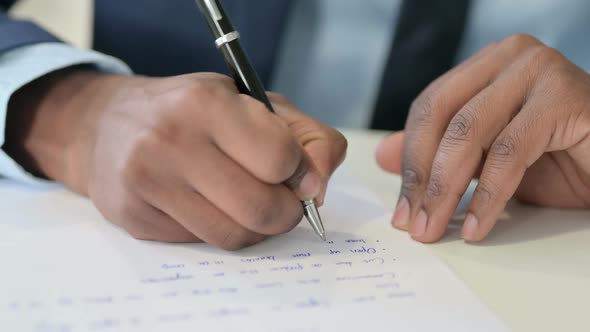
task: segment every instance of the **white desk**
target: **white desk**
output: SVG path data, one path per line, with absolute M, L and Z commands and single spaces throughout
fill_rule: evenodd
M 439 243 L 428 246 L 432 252 L 443 260 L 508 326 L 517 331 L 590 331 L 590 211 L 556 211 L 517 206 L 508 210 L 511 218 L 498 224 L 489 239 L 478 245 L 465 244 L 461 239 L 459 229 L 454 229 Z M 386 133 L 380 132 L 343 131 L 349 140 L 348 160 L 344 164 L 387 204 L 393 208 L 399 191 L 400 178 L 381 171 L 374 161 L 374 151 L 379 141 Z

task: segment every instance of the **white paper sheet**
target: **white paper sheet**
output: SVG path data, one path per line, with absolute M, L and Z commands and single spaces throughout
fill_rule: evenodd
M 326 206 L 321 209 L 329 239 L 328 243 L 322 243 L 305 222 L 288 234 L 274 238 L 252 248 L 230 253 L 212 248 L 204 244 L 176 245 L 137 241 L 105 221 L 87 200 L 61 190 L 35 191 L 7 182 L 0 182 L 0 331 L 68 332 L 87 331 L 256 331 L 289 332 L 344 331 L 500 331 L 506 329 L 450 271 L 421 245 L 411 241 L 406 234 L 393 230 L 389 225 L 390 212 L 378 204 L 376 199 L 348 177 L 337 175 L 332 184 Z

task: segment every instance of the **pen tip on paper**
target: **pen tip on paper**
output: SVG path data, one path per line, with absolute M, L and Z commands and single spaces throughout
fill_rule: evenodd
M 304 214 L 312 227 L 314 231 L 324 242 L 326 241 L 325 230 L 319 213 L 313 201 L 314 200 L 303 201 L 304 210 Z

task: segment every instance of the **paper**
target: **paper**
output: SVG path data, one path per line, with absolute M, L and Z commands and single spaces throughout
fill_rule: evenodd
M 423 247 L 389 226 L 390 212 L 378 204 L 376 199 L 348 177 L 336 175 L 329 192 L 326 206 L 321 209 L 330 242 L 322 243 L 305 222 L 291 232 L 242 251 L 228 253 L 203 244 L 177 245 L 137 241 L 105 221 L 87 200 L 60 189 L 42 192 L 22 188 L 9 182 L 0 182 L 0 261 L 2 265 L 0 280 L 0 330 L 5 331 L 66 332 L 89 331 L 255 331 L 288 332 L 345 331 L 500 331 L 506 329 L 449 270 Z

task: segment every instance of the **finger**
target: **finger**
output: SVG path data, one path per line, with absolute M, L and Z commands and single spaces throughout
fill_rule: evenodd
M 391 173 L 399 175 L 401 174 L 402 166 L 402 158 L 405 135 L 405 131 L 401 131 L 390 134 L 383 139 L 378 146 L 376 152 L 376 160 L 379 166 L 384 170 Z M 483 161 L 481 161 L 473 177 L 478 178 L 483 166 Z
M 341 165 L 345 158 L 347 146 L 346 138 L 338 131 L 312 118 L 301 112 L 285 98 L 280 95 L 270 92 L 269 96 L 275 106 L 276 114 L 284 121 L 290 129 L 292 134 L 304 148 L 317 170 L 321 174 L 323 178 L 329 178 L 337 168 Z
M 423 208 L 427 215 L 426 228 L 422 229 L 423 233 L 412 233 L 414 239 L 424 242 L 433 242 L 439 240 L 443 235 L 462 197 L 479 168 L 485 151 L 487 151 L 494 140 L 520 110 L 524 96 L 528 95 L 531 82 L 535 80 L 539 72 L 528 66 L 530 57 L 534 57 L 537 52 L 535 48 L 511 66 L 512 69 L 505 72 L 496 80 L 468 102 L 451 120 L 441 140 L 434 158 L 428 182 L 423 199 Z
M 401 174 L 402 156 L 403 147 L 404 141 L 404 131 L 400 131 L 392 134 L 384 138 L 379 145 L 376 151 L 376 160 L 379 165 L 382 169 L 391 173 Z
M 210 133 L 216 145 L 226 154 L 254 176 L 265 183 L 276 184 L 287 182 L 302 200 L 314 198 L 318 195 L 321 189 L 321 180 L 319 175 L 305 157 L 303 148 L 291 132 L 288 126 L 280 117 L 268 111 L 264 104 L 246 95 L 240 95 L 235 98 L 235 105 L 227 104 L 223 107 L 232 107 L 236 109 L 227 111 L 211 126 Z
M 131 218 L 125 221 L 124 228 L 127 232 L 135 238 L 142 240 L 175 243 L 197 243 L 203 241 L 162 211 L 144 202 L 140 208 L 142 212 L 135 218 Z
M 407 200 L 410 207 L 410 215 L 409 220 L 394 220 L 394 224 L 401 228 L 406 228 L 410 222 L 413 233 L 422 235 L 426 229 L 428 216 L 422 207 L 423 201 L 423 195 L 427 185 L 436 151 L 445 130 L 452 117 L 473 97 L 494 81 L 501 70 L 506 67 L 520 54 L 539 42 L 532 38 L 519 37 L 510 38 L 480 54 L 479 59 L 473 61 L 439 83 L 429 86 L 416 100 L 412 106 L 406 127 L 406 137 L 403 155 L 402 174 L 402 190 L 400 202 Z
M 165 206 L 164 211 L 185 228 L 207 243 L 226 250 L 235 250 L 250 246 L 264 240 L 266 236 L 249 230 L 233 221 L 231 218 L 212 204 L 204 197 L 199 193 L 187 187 L 174 189 L 168 193 L 171 203 Z
M 315 199 L 321 195 L 321 193 L 324 181 L 310 157 L 304 152 L 298 166 L 293 174 L 283 182 L 285 186 L 293 191 L 302 201 Z
M 415 148 L 406 143 L 407 132 L 405 131 L 401 141 L 402 147 L 397 150 L 396 148 L 397 140 L 401 139 L 394 134 L 390 138 L 386 138 L 380 146 L 379 158 L 381 159 L 381 165 L 385 170 L 403 175 L 404 171 L 403 167 L 404 155 L 403 150 L 407 148 Z M 412 219 L 411 215 L 417 213 L 412 213 L 408 198 L 406 196 L 410 193 L 404 193 L 404 187 L 409 189 L 406 191 L 411 191 L 411 185 L 417 178 L 409 171 L 406 176 L 402 176 L 402 188 L 392 220 L 392 224 L 398 229 L 407 230 Z M 447 83 L 453 77 L 458 73 L 473 65 L 473 64 L 489 54 L 496 48 L 496 44 L 492 43 L 478 52 L 473 56 L 459 65 L 453 68 L 431 83 L 427 89 L 435 90 Z M 401 154 L 399 166 L 395 158 L 397 153 Z M 418 206 L 420 202 L 416 200 L 417 193 L 414 197 L 414 206 Z M 387 150 L 391 143 L 393 149 L 390 154 Z M 425 90 L 423 94 L 428 93 Z M 390 160 L 387 156 L 390 156 Z
M 521 111 L 500 134 L 491 145 L 480 179 L 472 198 L 462 231 L 463 238 L 468 241 L 479 241 L 485 238 L 495 224 L 510 198 L 514 195 L 527 169 L 542 156 L 548 146 L 555 129 L 555 123 L 557 119 L 548 112 L 543 112 L 544 105 L 527 103 Z
M 277 94 L 269 93 L 269 96 L 274 105 L 277 115 L 286 122 L 293 135 L 304 148 L 307 158 L 319 174 L 321 182 L 321 190 L 319 194 L 315 199 L 320 206 L 323 202 L 329 179 L 333 173 L 341 164 L 345 158 L 347 146 L 347 142 L 344 136 L 336 130 L 300 112 L 285 98 Z
M 303 212 L 301 203 L 294 193 L 282 184 L 267 184 L 260 181 L 211 144 L 209 148 L 201 148 L 198 155 L 187 154 L 183 164 L 182 174 L 186 174 L 187 183 L 208 200 L 211 204 L 224 213 L 240 226 L 260 234 L 273 235 L 289 231 L 301 221 Z
M 164 212 L 152 206 L 147 206 L 148 213 L 149 215 L 142 219 L 144 224 L 147 224 L 151 225 L 152 231 L 147 234 L 149 237 L 144 239 L 162 242 L 177 243 L 198 243 L 203 241 L 180 224 Z
M 422 195 L 427 180 L 437 144 L 442 134 L 444 120 L 439 109 L 443 109 L 447 113 L 459 108 L 467 101 L 469 94 L 474 94 L 486 84 L 488 79 L 481 75 L 476 75 L 480 81 L 472 85 L 470 90 L 463 90 L 461 95 L 454 97 L 454 105 L 435 106 L 432 101 L 433 95 L 441 96 L 445 93 L 456 93 L 446 87 L 463 81 L 467 71 L 481 70 L 483 59 L 487 59 L 496 51 L 497 45 L 490 45 L 465 62 L 445 74 L 436 80 L 425 89 L 412 105 L 406 126 L 402 156 L 402 184 L 399 199 L 392 222 L 395 227 L 406 231 L 421 210 Z M 426 223 L 425 213 L 421 213 L 419 226 Z M 436 113 L 435 119 L 429 117 Z M 444 88 L 443 92 L 437 92 Z M 437 108 L 436 112 L 432 108 Z
M 142 163 L 147 169 L 137 168 L 130 172 L 131 185 L 137 196 L 158 210 L 170 217 L 173 222 L 181 226 L 197 238 L 210 244 L 228 250 L 234 250 L 257 243 L 263 240 L 266 236 L 251 231 L 238 224 L 223 212 L 214 206 L 205 198 L 188 185 L 185 178 L 177 176 L 183 173 L 186 161 L 171 151 L 163 151 L 162 153 L 168 152 L 171 160 L 176 161 L 168 164 L 151 162 Z M 143 215 L 137 215 L 136 221 L 151 219 Z M 217 170 L 215 172 L 203 173 L 208 175 L 222 173 Z M 187 152 L 180 155 L 187 156 Z M 207 155 L 203 155 L 206 161 Z M 151 176 L 145 176 L 146 172 Z
M 168 174 L 175 174 L 174 170 L 166 165 L 150 160 L 151 153 L 147 152 L 140 155 L 131 156 L 121 165 L 116 165 L 121 171 L 118 177 L 107 177 L 107 181 L 117 182 L 117 186 L 106 195 L 102 193 L 109 184 L 104 182 L 93 183 L 89 192 L 96 206 L 105 217 L 137 239 L 167 242 L 203 242 L 197 237 L 188 231 L 155 205 L 152 201 L 161 201 L 165 196 L 161 194 L 169 181 L 160 181 L 169 178 Z M 157 200 L 150 201 L 150 197 L 157 197 Z
M 143 197 L 137 195 L 137 191 L 127 192 L 116 200 L 116 205 L 112 206 L 105 215 L 112 223 L 122 228 L 128 233 L 136 239 L 145 240 L 167 242 L 203 242 L 176 222 L 165 213 L 146 202 Z
M 380 143 L 376 152 L 376 161 L 383 170 L 396 174 L 401 174 L 402 166 L 402 156 L 405 133 L 404 131 L 400 131 L 391 134 L 385 137 Z M 483 49 L 470 59 L 462 64 L 456 67 L 441 77 L 435 84 L 439 85 L 445 82 L 448 77 L 460 70 L 485 54 L 496 45 L 492 44 Z

